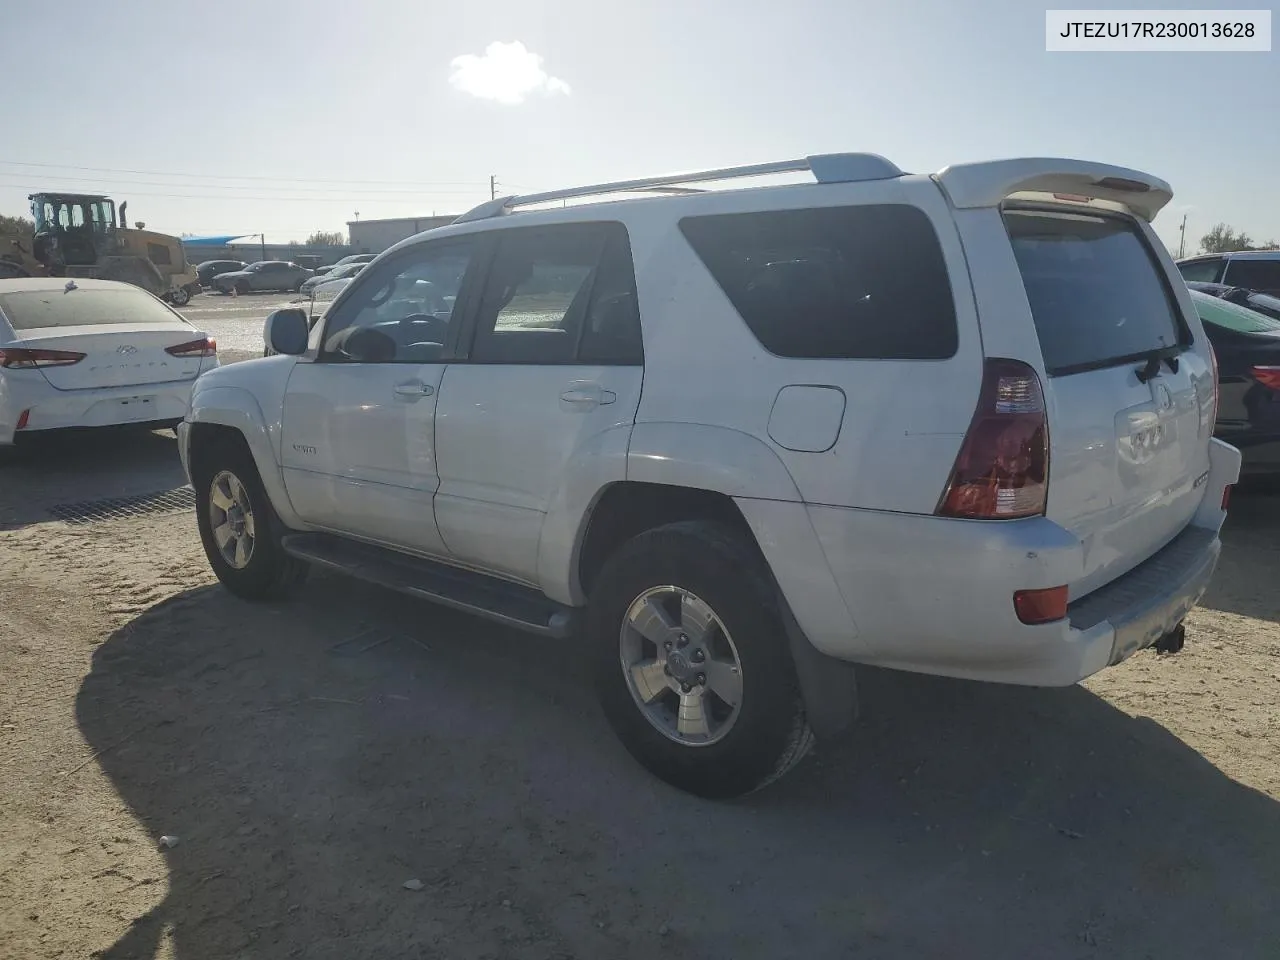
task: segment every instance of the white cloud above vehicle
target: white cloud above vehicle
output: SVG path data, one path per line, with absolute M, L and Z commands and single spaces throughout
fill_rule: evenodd
M 509 105 L 520 104 L 533 95 L 551 96 L 571 94 L 571 88 L 567 82 L 548 73 L 543 66 L 543 57 L 529 49 L 520 41 L 507 42 L 495 41 L 487 46 L 483 54 L 465 54 L 455 57 L 451 63 L 450 84 L 459 91 L 481 99 L 486 99 Z

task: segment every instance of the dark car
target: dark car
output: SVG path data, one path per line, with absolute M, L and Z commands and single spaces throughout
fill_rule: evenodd
M 1243 458 L 1242 473 L 1280 473 L 1280 320 L 1197 289 L 1190 289 L 1191 296 L 1217 359 L 1220 386 L 1215 435 L 1239 449 Z
M 214 280 L 214 287 L 224 293 L 236 292 L 242 294 L 254 291 L 298 291 L 306 280 L 312 276 L 312 271 L 288 261 L 261 261 L 251 264 L 238 271 L 219 275 Z
M 217 275 L 243 270 L 246 266 L 246 262 L 231 260 L 210 260 L 198 264 L 196 268 L 198 280 L 202 287 L 209 287 Z
M 1280 296 L 1280 250 L 1240 251 L 1196 256 L 1177 261 L 1177 266 L 1186 282 L 1205 282 L 1245 288 L 1252 291 Z

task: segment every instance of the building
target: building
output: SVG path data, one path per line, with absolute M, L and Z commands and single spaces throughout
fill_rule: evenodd
M 425 231 L 451 223 L 459 214 L 440 216 L 348 221 L 349 245 L 360 252 L 380 253 L 401 240 Z

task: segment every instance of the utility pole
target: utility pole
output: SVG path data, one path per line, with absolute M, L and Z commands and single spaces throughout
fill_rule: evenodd
M 491 175 L 490 180 L 490 184 L 491 200 L 496 198 L 496 175 Z
M 1188 215 L 1185 212 L 1180 229 L 1180 241 L 1178 257 L 1180 260 L 1185 256 L 1185 233 Z

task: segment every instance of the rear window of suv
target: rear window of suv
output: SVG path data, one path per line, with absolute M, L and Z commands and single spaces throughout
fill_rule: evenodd
M 761 344 L 774 355 L 797 358 L 946 360 L 957 351 L 958 335 L 950 282 L 938 238 L 926 214 L 906 204 L 803 209 L 691 217 L 679 221 L 682 233 Z
M 1151 352 L 1189 342 L 1172 293 L 1146 241 L 1133 224 L 1123 218 L 1049 211 L 1009 209 L 1003 215 L 1034 319 L 1048 375 L 1061 376 L 1137 359 Z

